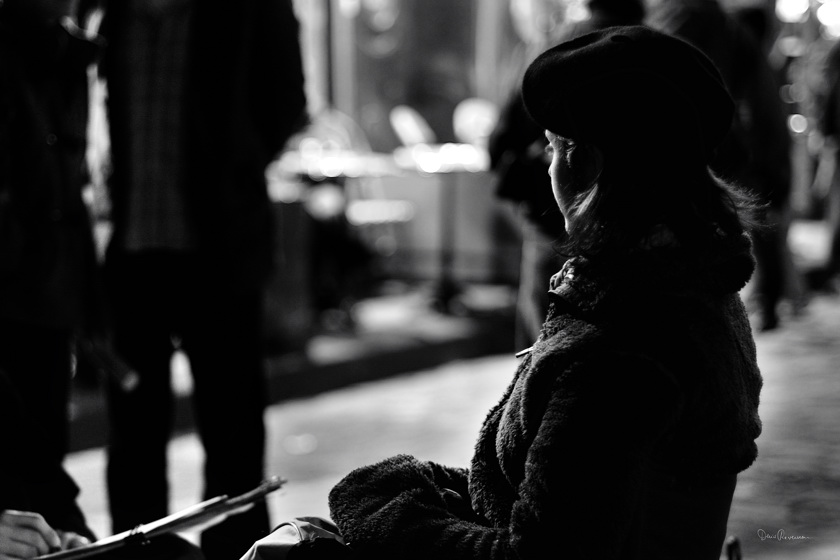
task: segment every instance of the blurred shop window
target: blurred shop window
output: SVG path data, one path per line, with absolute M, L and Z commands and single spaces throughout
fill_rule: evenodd
M 496 125 L 499 117 L 499 107 L 490 100 L 473 97 L 465 99 L 456 105 L 453 115 L 453 126 L 456 139 L 460 142 L 473 145 L 486 150 L 489 137 Z
M 355 325 L 353 313 L 355 302 L 375 294 L 383 278 L 380 262 L 394 252 L 396 243 L 393 229 L 395 225 L 412 219 L 414 214 L 411 204 L 403 200 L 388 200 L 383 196 L 380 179 L 397 172 L 391 155 L 374 153 L 364 133 L 355 121 L 343 112 L 330 108 L 317 113 L 309 126 L 290 141 L 289 148 L 269 170 L 269 182 L 273 199 L 288 202 L 298 201 L 308 217 L 309 231 L 307 258 L 310 275 L 311 296 L 319 327 L 332 331 L 351 331 Z
M 452 115 L 452 119 L 454 135 L 457 142 L 471 145 L 482 148 L 486 148 L 489 136 L 495 126 L 498 119 L 498 105 L 488 100 L 474 97 L 470 97 L 461 101 L 456 105 Z M 393 128 L 402 145 L 408 147 L 423 144 L 430 145 L 438 143 L 436 135 L 424 117 L 415 109 L 406 105 L 397 105 L 390 111 L 390 121 Z
M 345 0 L 334 13 L 333 38 L 334 98 L 335 106 L 354 117 L 365 132 L 375 150 L 389 152 L 403 143 L 391 121 L 392 110 L 400 106 L 407 106 L 423 116 L 438 142 L 454 141 L 451 116 L 457 102 L 473 95 L 475 90 L 475 17 L 479 4 L 476 0 L 453 1 L 449 0 Z

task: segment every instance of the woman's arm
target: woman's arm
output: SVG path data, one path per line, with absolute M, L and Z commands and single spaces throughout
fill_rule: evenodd
M 507 527 L 491 527 L 477 519 L 468 519 L 453 513 L 425 463 L 403 455 L 352 472 L 330 492 L 331 515 L 351 545 L 370 553 L 417 560 L 437 556 L 448 559 L 498 559 L 539 557 L 546 550 L 566 549 L 568 558 L 590 556 L 606 559 L 616 557 L 629 532 L 628 522 L 642 494 L 641 477 L 649 458 L 650 447 L 668 425 L 676 400 L 675 387 L 651 362 L 617 355 L 573 367 L 557 379 L 542 414 L 532 422 L 538 428 L 523 463 L 524 472 Z M 603 553 L 592 556 L 592 549 Z

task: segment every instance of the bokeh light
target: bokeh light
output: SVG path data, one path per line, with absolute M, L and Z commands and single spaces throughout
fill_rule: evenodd
M 804 21 L 808 16 L 810 4 L 808 0 L 777 0 L 776 5 L 776 12 L 777 16 L 782 22 L 789 23 L 795 23 Z
M 816 13 L 817 19 L 824 27 L 826 34 L 831 37 L 836 37 L 840 36 L 840 2 L 837 0 L 827 0 L 817 8 Z
M 805 133 L 808 129 L 808 122 L 806 117 L 800 114 L 795 114 L 790 116 L 788 120 L 788 124 L 791 131 L 797 134 L 801 134 Z

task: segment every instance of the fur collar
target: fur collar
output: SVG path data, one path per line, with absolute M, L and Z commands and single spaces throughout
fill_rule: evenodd
M 751 242 L 748 235 L 721 237 L 698 250 L 689 250 L 679 244 L 666 232 L 657 232 L 642 246 L 618 258 L 606 259 L 575 257 L 568 260 L 560 271 L 551 280 L 550 297 L 559 299 L 584 312 L 597 313 L 606 303 L 619 303 L 629 297 L 638 302 L 667 295 L 696 294 L 724 295 L 736 293 L 742 289 L 751 277 L 755 264 L 751 252 Z

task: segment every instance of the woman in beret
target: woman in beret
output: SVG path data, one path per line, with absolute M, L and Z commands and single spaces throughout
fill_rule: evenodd
M 528 113 L 545 131 L 551 145 L 550 181 L 568 233 L 567 262 L 550 283 L 551 306 L 538 341 L 525 354 L 503 398 L 486 416 L 469 469 L 452 468 L 401 455 L 351 472 L 329 494 L 331 516 L 350 545 L 366 558 L 435 559 L 518 559 L 557 558 L 717 560 L 721 553 L 737 474 L 754 462 L 760 426 L 757 410 L 761 382 L 751 330 L 739 293 L 754 270 L 747 228 L 750 200 L 709 172 L 708 163 L 728 130 L 734 107 L 717 71 L 707 58 L 688 43 L 643 27 L 613 27 L 580 37 L 545 51 L 529 66 L 521 88 Z

